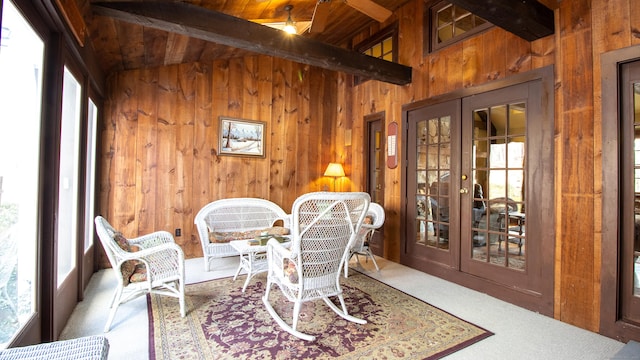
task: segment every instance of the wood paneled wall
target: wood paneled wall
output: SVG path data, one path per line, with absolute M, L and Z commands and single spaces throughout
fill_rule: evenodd
M 386 125 L 392 122 L 402 123 L 402 106 L 412 102 L 445 94 L 459 89 L 480 85 L 484 83 L 549 65 L 554 63 L 554 41 L 552 36 L 531 43 L 501 29 L 493 28 L 478 35 L 428 55 L 424 57 L 422 48 L 423 38 L 422 33 L 424 1 L 416 0 L 396 11 L 396 17 L 399 22 L 399 62 L 413 67 L 413 80 L 411 85 L 399 86 L 373 81 L 366 82 L 353 88 L 352 115 L 354 122 L 354 137 L 352 153 L 354 164 L 362 164 L 364 147 L 362 131 L 364 117 L 384 110 Z M 386 212 L 384 253 L 386 258 L 400 262 L 400 232 L 402 224 L 400 217 L 401 197 L 401 167 L 385 170 L 385 206 Z M 377 26 L 363 32 L 354 39 L 355 44 L 379 30 Z M 398 144 L 399 158 L 403 159 L 403 132 L 399 131 Z M 360 184 L 364 179 L 354 177 L 354 181 Z
M 600 54 L 612 50 L 640 44 L 640 9 L 635 0 L 607 0 L 545 1 L 554 5 L 556 34 L 530 43 L 498 28 L 493 29 L 423 57 L 422 40 L 423 0 L 416 0 L 396 11 L 400 32 L 400 62 L 413 67 L 413 84 L 401 87 L 375 82 L 368 82 L 353 88 L 353 109 L 354 129 L 360 129 L 364 116 L 384 110 L 387 124 L 393 121 L 401 123 L 401 105 L 553 64 L 556 76 L 555 112 L 556 116 L 555 167 L 556 237 L 554 310 L 556 319 L 593 331 L 599 328 L 601 254 L 601 157 Z M 385 173 L 386 180 L 385 205 L 388 214 L 385 226 L 385 257 L 399 262 L 400 240 L 400 169 L 387 169 Z M 354 142 L 353 164 L 361 164 L 362 142 Z M 377 25 L 355 38 L 355 43 L 380 29 Z M 354 131 L 354 139 L 361 139 L 360 133 Z M 405 140 L 400 136 L 399 145 Z
M 209 201 L 227 197 L 253 196 L 268 198 L 288 210 L 296 196 L 306 192 L 326 189 L 332 183 L 321 175 L 329 160 L 345 163 L 347 178 L 339 182 L 341 190 L 363 190 L 364 116 L 384 111 L 386 124 L 402 121 L 402 105 L 550 65 L 555 65 L 556 81 L 555 189 L 556 193 L 555 318 L 592 331 L 598 331 L 600 302 L 601 160 L 600 53 L 640 43 L 640 9 L 634 0 L 580 0 L 559 2 L 555 8 L 556 34 L 530 43 L 497 27 L 424 57 L 422 48 L 423 0 L 414 0 L 395 12 L 400 31 L 400 62 L 413 67 L 413 83 L 400 86 L 371 81 L 351 88 L 348 76 L 268 57 L 247 57 L 210 64 L 191 64 L 120 73 L 109 79 L 109 90 L 102 133 L 102 151 L 100 195 L 101 212 L 128 237 L 156 230 L 182 228 L 183 236 L 177 239 L 189 257 L 201 256 L 201 250 L 192 222 L 197 210 Z M 263 159 L 226 157 L 217 155 L 218 115 L 267 121 L 267 158 Z M 385 206 L 387 213 L 384 256 L 399 262 L 401 225 L 401 171 L 400 167 L 385 170 Z M 354 44 L 386 25 L 382 24 L 365 31 L 354 39 Z M 351 129 L 351 139 L 344 138 L 346 129 Z M 405 141 L 400 130 L 399 145 Z M 398 147 L 400 159 L 404 148 Z
M 336 138 L 342 138 L 349 119 L 339 114 L 337 96 L 341 77 L 335 73 L 265 56 L 253 56 L 207 64 L 196 63 L 117 73 L 108 80 L 108 93 L 101 130 L 100 213 L 126 236 L 132 237 L 158 230 L 174 231 L 182 228 L 182 237 L 175 237 L 189 258 L 203 255 L 193 223 L 194 216 L 202 206 L 216 199 L 235 197 L 257 197 L 270 199 L 288 211 L 297 196 L 310 191 L 328 190 L 332 180 L 321 176 L 328 162 L 340 160 L 334 146 Z M 266 158 L 223 156 L 218 155 L 219 115 L 266 122 Z

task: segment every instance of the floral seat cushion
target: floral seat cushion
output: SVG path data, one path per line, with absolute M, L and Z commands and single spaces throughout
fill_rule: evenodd
M 129 260 L 124 262 L 123 262 L 120 268 L 122 275 L 123 282 L 124 286 L 129 285 L 131 276 L 134 274 L 135 268 L 138 262 L 134 260 Z M 127 239 L 119 232 L 114 233 L 114 240 L 121 249 L 127 252 L 131 252 L 131 247 Z
M 270 235 L 289 235 L 289 229 L 281 226 L 275 226 L 269 228 L 258 230 L 241 231 L 233 232 L 219 232 L 213 231 L 209 232 L 209 239 L 210 243 L 227 243 L 234 240 L 252 239 L 262 235 L 263 231 Z

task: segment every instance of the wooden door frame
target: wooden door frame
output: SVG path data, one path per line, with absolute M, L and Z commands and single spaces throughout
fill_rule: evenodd
M 640 45 L 604 53 L 601 58 L 602 126 L 602 224 L 601 253 L 602 259 L 601 266 L 600 333 L 624 342 L 640 338 L 640 326 L 621 320 L 619 312 L 620 300 L 619 296 L 620 276 L 620 252 L 621 220 L 619 216 L 620 176 L 620 161 L 619 125 L 622 117 L 620 104 L 619 77 L 620 66 L 625 63 L 640 61 Z
M 364 161 L 365 167 L 365 177 L 364 181 L 365 192 L 371 193 L 376 190 L 370 188 L 370 177 L 371 169 L 370 164 L 371 144 L 370 140 L 371 134 L 371 122 L 380 121 L 382 133 L 381 142 L 382 151 L 384 152 L 386 148 L 385 130 L 386 119 L 386 115 L 385 111 L 375 113 L 364 116 L 364 127 L 366 135 L 364 140 L 364 147 L 366 154 L 366 161 Z M 389 253 L 385 248 L 386 243 L 384 240 L 384 226 L 381 226 L 374 234 L 377 240 L 382 241 L 382 246 L 380 249 L 381 253 L 375 255 L 384 256 Z M 381 166 L 383 173 L 382 180 L 385 181 L 386 167 L 386 158 L 384 162 Z M 378 202 L 384 209 L 384 196 L 382 196 L 383 203 Z M 373 245 L 372 250 L 375 250 L 377 247 Z M 382 192 L 384 193 L 384 182 Z
M 539 276 L 548 280 L 542 287 L 540 293 L 513 288 L 477 277 L 460 271 L 443 266 L 433 266 L 417 269 L 469 288 L 483 292 L 508 302 L 551 317 L 553 316 L 554 309 L 555 228 L 554 198 L 543 198 L 540 206 L 551 218 L 554 225 L 546 230 L 546 236 L 539 241 L 545 242 L 542 246 L 542 268 Z M 554 151 L 553 146 L 554 138 L 554 110 L 555 106 L 554 89 L 554 65 L 541 68 L 515 75 L 471 88 L 460 89 L 453 92 L 406 105 L 402 107 L 403 139 L 407 138 L 408 115 L 410 111 L 423 107 L 454 99 L 466 97 L 531 81 L 541 81 L 542 89 L 542 118 L 544 129 L 544 142 L 540 146 L 547 154 L 540 180 L 547 184 L 554 184 Z M 407 175 L 408 160 L 405 150 L 402 160 L 402 174 L 401 191 L 402 197 L 401 216 L 403 220 L 407 215 Z M 409 230 L 405 227 L 400 234 L 402 247 L 406 245 Z M 406 264 L 408 259 L 405 248 L 400 248 L 401 263 Z

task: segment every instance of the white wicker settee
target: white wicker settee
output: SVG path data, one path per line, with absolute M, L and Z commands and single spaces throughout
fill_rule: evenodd
M 216 258 L 239 255 L 237 251 L 230 246 L 229 242 L 233 240 L 250 239 L 266 231 L 273 234 L 283 235 L 288 233 L 290 217 L 280 206 L 268 200 L 257 198 L 228 198 L 214 201 L 204 206 L 196 215 L 194 222 L 197 228 L 203 251 L 205 271 L 211 271 L 211 261 Z

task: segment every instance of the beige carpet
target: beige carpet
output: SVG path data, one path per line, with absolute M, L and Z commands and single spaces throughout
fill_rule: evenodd
M 437 359 L 492 335 L 491 333 L 365 275 L 352 270 L 349 277 L 341 280 L 345 298 L 350 314 L 368 320 L 366 325 L 351 323 L 339 317 L 320 300 L 303 304 L 298 329 L 318 337 L 314 342 L 303 341 L 280 329 L 267 312 L 261 300 L 266 282 L 265 274 L 260 274 L 253 279 L 243 294 L 241 290 L 244 278 L 233 281 L 230 277 L 186 286 L 187 317 L 181 319 L 177 299 L 153 295 L 148 298 L 150 326 L 149 359 L 259 359 L 328 358 L 354 359 L 362 358 L 413 359 Z M 282 297 L 281 292 L 275 286 L 271 294 L 271 302 L 286 321 L 290 322 L 292 305 Z

